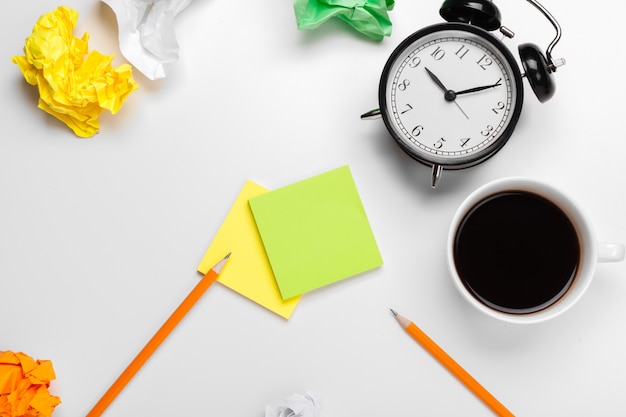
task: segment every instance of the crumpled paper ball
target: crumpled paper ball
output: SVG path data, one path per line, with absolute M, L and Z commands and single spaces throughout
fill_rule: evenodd
M 53 396 L 47 391 L 51 381 L 56 378 L 52 364 L 49 360 L 36 360 L 21 352 L 15 353 L 11 351 L 0 351 L 0 417 L 47 417 L 51 416 L 56 406 L 61 403 L 59 397 Z
M 295 393 L 281 402 L 281 404 L 272 404 L 266 406 L 265 417 L 319 417 L 319 411 L 321 407 L 321 399 L 319 394 L 309 391 L 304 395 Z
M 179 47 L 175 33 L 175 17 L 190 4 L 192 0 L 101 0 L 112 9 L 116 16 L 118 27 L 118 35 L 121 52 L 133 66 L 151 80 L 160 79 L 166 77 L 165 65 L 175 63 L 179 57 Z
M 79 39 L 72 34 L 78 18 L 78 12 L 63 5 L 55 10 L 41 16 L 36 23 L 31 34 L 25 39 L 24 56 L 15 56 L 11 59 L 19 68 L 29 84 L 38 86 L 40 97 L 38 107 L 65 123 L 77 136 L 86 138 L 92 136 L 99 131 L 98 117 L 104 108 L 116 114 L 130 93 L 139 87 L 132 76 L 132 67 L 128 64 L 123 64 L 116 68 L 112 68 L 113 55 L 108 56 L 95 51 L 88 53 L 88 32 Z
M 294 0 L 294 8 L 298 29 L 315 29 L 332 17 L 336 17 L 346 22 L 359 32 L 376 40 L 382 40 L 384 36 L 391 36 L 392 24 L 387 12 L 394 8 L 394 0 Z

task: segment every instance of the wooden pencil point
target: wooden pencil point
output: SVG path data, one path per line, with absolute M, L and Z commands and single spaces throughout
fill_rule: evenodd
M 172 331 L 195 304 L 209 287 L 218 277 L 221 270 L 230 256 L 230 252 L 211 268 L 197 284 L 177 308 L 127 367 L 120 375 L 87 415 L 87 417 L 99 417 L 123 389 Z
M 490 408 L 496 414 L 501 417 L 515 417 L 512 413 L 481 385 L 464 369 L 428 336 L 423 331 L 407 318 L 398 314 L 392 309 L 390 309 L 394 315 L 396 319 L 409 335 L 416 341 L 438 361 L 443 366 Z

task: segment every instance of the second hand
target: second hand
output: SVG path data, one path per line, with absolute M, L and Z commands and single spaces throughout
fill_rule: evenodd
M 461 107 L 456 101 L 456 100 L 453 101 L 454 103 L 467 119 L 469 120 L 469 117 L 464 111 Z

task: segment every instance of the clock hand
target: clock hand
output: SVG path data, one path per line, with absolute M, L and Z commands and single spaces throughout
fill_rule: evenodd
M 444 91 L 444 99 L 449 102 L 453 102 L 465 117 L 469 120 L 469 116 L 467 114 L 455 100 L 457 94 L 452 90 L 446 88 L 439 78 L 426 67 L 425 68 L 431 79 Z
M 444 92 L 448 90 L 438 77 L 433 73 L 426 67 L 425 68 L 425 69 L 429 75 L 432 80 L 441 88 Z
M 501 77 L 495 84 L 482 86 L 459 91 L 455 92 L 456 95 L 471 93 L 480 91 L 485 90 L 490 88 L 494 88 L 500 85 L 501 85 L 501 79 L 502 81 Z
M 454 91 L 447 88 L 445 86 L 437 76 L 433 73 L 426 67 L 425 68 L 426 70 L 431 79 L 444 91 L 444 99 L 447 101 L 454 101 L 456 97 L 456 93 Z
M 469 117 L 461 107 L 455 100 L 454 103 L 467 119 L 469 120 Z

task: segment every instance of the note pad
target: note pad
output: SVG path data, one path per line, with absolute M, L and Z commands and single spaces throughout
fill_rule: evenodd
M 382 259 L 349 167 L 345 166 L 249 199 L 249 203 L 268 258 L 283 299 L 287 299 L 355 275 L 382 265 Z
M 241 294 L 273 312 L 287 319 L 292 315 L 300 297 L 294 297 L 288 300 L 283 300 L 278 288 L 248 203 L 249 198 L 269 192 L 268 190 L 251 181 L 247 181 L 198 266 L 198 271 L 204 274 L 211 268 L 214 260 L 224 256 L 227 252 L 232 252 L 228 265 L 218 278 L 218 282 Z

